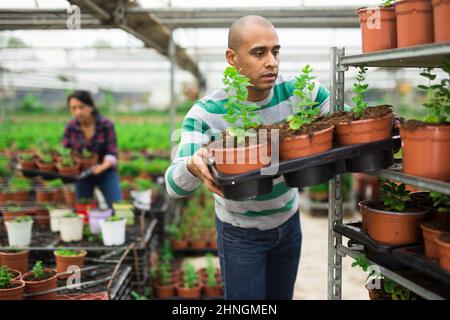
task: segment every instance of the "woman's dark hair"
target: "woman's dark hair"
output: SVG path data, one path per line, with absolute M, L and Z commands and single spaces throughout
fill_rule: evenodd
M 96 108 L 95 103 L 91 95 L 88 91 L 81 90 L 77 90 L 71 94 L 67 97 L 67 102 L 69 105 L 70 99 L 75 98 L 79 100 L 85 104 L 93 109 L 92 115 L 94 116 L 99 115 L 98 109 Z

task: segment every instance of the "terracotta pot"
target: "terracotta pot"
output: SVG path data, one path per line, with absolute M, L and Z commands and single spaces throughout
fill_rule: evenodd
M 337 140 L 340 145 L 350 145 L 373 142 L 383 140 L 390 139 L 392 135 L 393 113 L 391 113 L 381 118 L 358 120 L 350 122 L 341 122 L 336 125 L 336 130 Z
M 207 248 L 208 248 L 208 241 L 204 239 L 194 240 L 191 239 L 190 242 L 190 247 L 193 249 L 199 250 L 203 250 Z
M 12 200 L 16 202 L 24 202 L 28 201 L 29 197 L 29 191 L 17 191 L 12 193 Z
M 28 270 L 29 251 L 27 250 L 23 250 L 25 251 L 17 252 L 0 252 L 0 264 L 8 266 L 11 269 L 20 271 L 23 274 L 27 272 Z
M 54 270 L 45 268 L 43 272 L 51 272 L 52 276 L 47 279 L 39 281 L 27 281 L 28 278 L 33 275 L 33 272 L 29 272 L 24 274 L 21 279 L 25 282 L 25 293 L 30 294 L 39 292 L 43 292 L 49 290 L 57 288 L 57 272 Z M 26 299 L 33 300 L 56 300 L 57 296 L 57 292 L 51 292 L 49 293 L 41 294 L 34 296 L 29 297 Z
M 397 47 L 397 38 L 396 21 L 395 10 L 393 6 L 388 7 L 362 8 L 357 10 L 359 17 L 361 27 L 362 39 L 362 49 L 363 53 L 383 50 L 392 49 Z
M 55 250 L 54 254 L 56 262 L 56 271 L 59 273 L 57 274 L 67 272 L 69 267 L 72 266 L 77 266 L 81 269 L 83 269 L 85 256 L 87 255 L 87 251 L 83 250 L 78 254 L 80 255 L 76 256 L 62 256 L 57 254 Z M 61 279 L 65 279 L 71 276 L 71 274 L 66 274 L 68 275 L 59 275 L 57 276 Z
M 46 172 L 53 172 L 55 171 L 55 167 L 53 163 L 49 164 L 44 164 L 39 161 L 36 162 L 39 171 Z
M 435 42 L 445 42 L 450 41 L 450 0 L 432 0 L 433 11 L 434 31 L 434 38 Z
M 8 201 L 12 201 L 13 200 L 12 193 L 8 192 L 2 192 L 4 191 L 0 192 L 0 205 L 6 204 Z
M 280 159 L 285 160 L 303 157 L 320 153 L 328 150 L 332 148 L 333 132 L 334 126 L 322 130 L 314 133 L 311 139 L 308 135 L 301 135 L 287 138 L 282 141 L 280 145 Z
M 53 199 L 53 192 L 52 192 L 48 190 L 42 190 L 42 189 L 36 191 L 36 202 L 51 202 Z
M 270 163 L 270 146 L 267 144 L 259 144 L 246 147 L 230 148 L 222 148 L 221 145 L 210 147 L 211 154 L 216 163 L 217 170 L 225 174 L 238 174 L 262 168 Z M 261 155 L 266 158 L 268 159 L 261 159 Z
M 368 291 L 370 300 L 392 300 L 392 299 L 391 295 L 387 293 L 382 289 L 369 289 L 367 285 L 366 284 L 366 288 Z M 381 288 L 383 288 L 383 280 L 381 280 Z
M 189 245 L 189 241 L 184 239 L 180 239 L 182 240 L 171 240 L 171 244 L 172 250 L 182 250 L 186 249 Z
M 3 211 L 3 218 L 4 222 L 8 221 L 13 220 L 19 217 L 29 216 L 33 216 L 35 214 L 34 210 L 30 209 L 22 209 L 19 211 Z
M 67 206 L 72 207 L 74 207 L 76 202 L 76 195 L 74 191 L 71 191 L 65 190 L 63 194 L 64 194 L 64 200 Z
M 450 232 L 450 223 L 443 224 L 445 223 L 439 224 L 427 222 L 421 224 L 424 239 L 425 255 L 431 258 L 438 259 L 439 255 L 438 246 L 435 240 L 441 234 L 446 232 Z
M 374 240 L 384 244 L 395 245 L 413 244 L 419 241 L 421 235 L 420 230 L 420 225 L 423 221 L 425 219 L 426 211 L 408 212 L 396 212 L 379 210 L 367 207 L 368 214 L 370 215 L 370 222 L 368 228 L 369 236 Z
M 64 201 L 64 194 L 62 189 L 61 188 L 59 189 L 53 190 L 52 196 L 52 200 L 51 201 L 55 202 L 60 203 Z
M 368 211 L 368 206 L 371 205 L 378 203 L 378 201 L 372 200 L 366 200 L 358 202 L 358 206 L 359 206 L 362 219 L 362 227 L 364 231 L 368 232 L 369 228 L 370 220 L 370 215 Z
M 14 288 L 6 289 L 0 289 L 0 300 L 22 300 L 23 298 L 23 292 L 25 287 L 25 283 L 23 281 L 19 280 L 15 280 L 11 283 L 16 286 Z
M 96 154 L 91 154 L 93 155 L 89 158 L 85 159 L 78 157 L 76 159 L 77 162 L 80 163 L 81 170 L 86 170 L 93 166 L 97 164 L 98 160 L 98 155 Z
M 441 267 L 449 272 L 450 272 L 450 233 L 445 233 L 447 234 L 442 234 L 436 238 L 436 242 L 438 246 L 439 256 L 439 263 Z
M 203 289 L 205 296 L 210 297 L 218 297 L 223 296 L 223 286 L 222 284 L 217 286 L 208 286 L 206 283 L 203 287 Z
M 36 160 L 32 159 L 34 160 L 23 161 L 25 160 L 19 160 L 20 166 L 21 164 L 22 169 L 27 170 L 32 170 L 36 168 Z
M 130 189 L 123 189 L 121 190 L 122 200 L 128 201 L 130 198 Z
M 176 284 L 177 295 L 180 297 L 191 299 L 199 299 L 201 295 L 202 287 L 200 284 L 197 284 L 197 286 L 193 288 L 186 288 L 181 285 L 183 284 L 178 284 L 177 286 Z
M 216 236 L 213 237 L 212 236 L 209 242 L 209 247 L 214 250 L 217 250 L 218 248 Z
M 431 126 L 421 127 L 414 130 L 410 130 L 403 126 L 399 129 L 402 141 L 403 153 L 403 171 L 408 174 L 433 179 L 442 180 L 446 181 L 450 180 L 450 126 Z
M 37 208 L 34 215 L 34 220 L 40 225 L 45 226 L 49 226 L 50 224 L 50 218 L 48 209 L 44 208 Z
M 394 3 L 395 11 L 397 19 L 397 40 L 398 48 L 420 45 L 434 42 L 433 13 L 431 4 L 431 0 L 402 0 Z
M 19 281 L 22 275 L 22 273 L 18 270 L 16 270 L 9 268 L 9 270 L 13 275 L 13 276 L 12 280 L 15 281 Z
M 156 297 L 164 299 L 167 298 L 174 297 L 176 294 L 176 289 L 175 284 L 163 285 L 159 284 L 155 284 L 154 286 L 154 290 Z
M 72 176 L 76 176 L 79 174 L 80 170 L 80 165 L 78 164 L 73 165 L 75 166 L 69 167 L 62 167 L 58 165 L 57 167 L 59 172 L 61 175 Z

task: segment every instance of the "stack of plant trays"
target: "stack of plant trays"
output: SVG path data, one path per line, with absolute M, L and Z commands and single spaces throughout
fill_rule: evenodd
M 285 181 L 288 186 L 300 188 L 314 185 L 325 182 L 333 178 L 337 174 L 348 172 L 369 172 L 381 169 L 386 168 L 393 164 L 394 156 L 393 158 L 394 150 L 400 148 L 400 136 L 395 136 L 390 139 L 364 144 L 336 147 L 328 151 L 315 155 L 288 160 L 280 161 L 277 169 L 272 173 L 267 172 L 269 168 L 263 168 L 240 174 L 235 175 L 223 174 L 218 171 L 213 160 L 209 159 L 208 165 L 215 181 L 224 194 L 225 198 L 236 200 L 243 199 L 250 199 L 272 192 L 273 178 L 283 175 Z

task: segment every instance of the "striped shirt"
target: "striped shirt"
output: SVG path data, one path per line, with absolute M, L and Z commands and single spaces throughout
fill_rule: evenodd
M 187 197 L 193 193 L 198 186 L 201 180 L 193 175 L 186 167 L 187 159 L 199 149 L 205 146 L 210 142 L 211 136 L 223 131 L 229 126 L 222 116 L 226 113 L 225 104 L 227 100 L 225 89 L 219 89 L 195 103 L 184 118 L 182 126 L 181 139 L 177 154 L 165 175 L 167 192 L 171 196 L 177 198 Z M 251 200 L 229 200 L 214 193 L 216 214 L 221 221 L 243 228 L 256 228 L 262 230 L 272 229 L 284 223 L 299 209 L 299 196 L 297 188 L 290 188 L 285 184 L 283 176 L 273 179 L 273 189 L 271 193 L 263 195 Z M 264 124 L 272 124 L 285 120 L 287 116 L 293 114 L 293 104 L 299 100 L 293 95 L 295 79 L 284 79 L 280 74 L 275 85 L 267 99 L 255 103 L 261 108 L 255 112 L 262 118 Z M 329 110 L 329 90 L 319 83 L 317 81 L 313 93 L 313 99 L 319 104 L 315 105 L 321 109 L 321 114 L 327 114 Z

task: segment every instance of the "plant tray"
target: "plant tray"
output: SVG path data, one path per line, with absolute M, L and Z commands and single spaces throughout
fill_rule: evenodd
M 72 183 L 86 178 L 87 177 L 92 175 L 92 168 L 90 168 L 80 173 L 79 175 L 75 176 L 71 176 L 63 175 L 58 172 L 44 172 L 39 170 L 33 169 L 22 169 L 22 168 L 19 163 L 16 168 L 21 171 L 25 177 L 31 178 L 34 177 L 39 176 L 46 180 L 50 180 L 59 178 L 65 183 Z
M 236 175 L 223 174 L 218 171 L 212 157 L 208 161 L 208 165 L 211 172 L 216 183 L 223 192 L 226 198 L 231 199 L 251 199 L 261 195 L 272 192 L 273 179 L 283 174 L 286 184 L 290 187 L 295 187 L 299 188 L 319 184 L 327 181 L 333 178 L 335 174 L 339 174 L 347 172 L 369 172 L 390 167 L 394 162 L 394 150 L 400 148 L 401 144 L 400 136 L 395 136 L 390 139 L 365 144 L 337 147 L 323 153 L 291 160 L 280 161 L 277 171 L 272 174 L 262 174 L 261 170 L 269 168 L 260 169 Z

